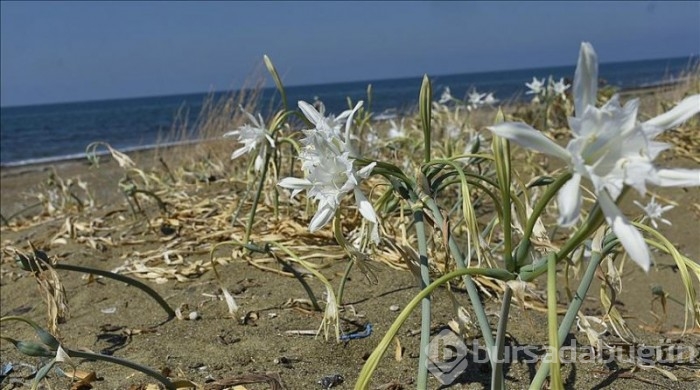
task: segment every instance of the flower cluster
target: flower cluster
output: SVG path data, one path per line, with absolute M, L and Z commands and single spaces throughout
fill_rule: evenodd
M 700 95 L 689 96 L 669 112 L 642 123 L 637 121 L 638 100 L 634 99 L 621 106 L 617 94 L 599 109 L 596 105 L 598 78 L 598 67 L 597 56 L 592 46 L 584 42 L 581 47 L 573 85 L 575 116 L 568 119 L 573 137 L 565 149 L 525 123 L 503 123 L 489 128 L 493 133 L 536 151 L 557 157 L 567 162 L 572 177 L 558 192 L 559 225 L 572 226 L 579 218 L 582 199 L 580 185 L 582 177 L 590 180 L 606 220 L 632 259 L 647 271 L 651 261 L 647 245 L 638 230 L 626 219 L 615 203 L 626 184 L 644 195 L 647 183 L 663 186 L 700 186 L 700 170 L 680 169 L 661 169 L 654 166 L 653 160 L 670 145 L 653 140 L 664 131 L 680 124 L 700 111 Z M 530 87 L 534 90 L 541 84 L 535 79 Z
M 563 78 L 555 82 L 550 75 L 546 84 L 544 78 L 540 79 L 535 78 L 534 76 L 532 82 L 525 84 L 528 89 L 525 94 L 533 95 L 533 103 L 539 103 L 540 99 L 555 98 L 559 97 L 563 100 L 566 100 L 566 92 L 571 86 L 565 82 Z
M 485 105 L 492 106 L 499 102 L 499 100 L 495 98 L 493 92 L 485 93 L 479 93 L 477 90 L 473 89 L 467 96 L 466 106 L 469 111 L 477 109 Z M 453 102 L 462 103 L 459 99 L 454 98 L 449 87 L 445 87 L 438 102 L 440 104 L 446 104 L 453 101 Z
M 314 129 L 304 130 L 303 148 L 299 155 L 305 175 L 304 179 L 292 177 L 283 178 L 277 185 L 292 190 L 292 197 L 303 190 L 307 191 L 308 196 L 319 202 L 317 211 L 309 225 L 310 231 L 314 232 L 328 224 L 334 216 L 344 196 L 352 191 L 360 213 L 372 226 L 372 239 L 377 243 L 379 239 L 378 228 L 378 219 L 372 205 L 359 188 L 360 182 L 369 176 L 376 163 L 372 163 L 358 170 L 355 169 L 352 149 L 350 143 L 350 129 L 354 113 L 363 105 L 361 101 L 351 110 L 347 110 L 337 117 L 326 117 L 309 104 L 300 100 L 299 107 L 308 120 L 315 125 Z M 343 121 L 345 125 L 345 133 L 341 133 Z

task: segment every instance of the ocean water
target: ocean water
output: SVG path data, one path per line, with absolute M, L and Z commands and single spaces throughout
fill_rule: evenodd
M 193 94 L 14 107 L 0 107 L 0 166 L 15 166 L 84 156 L 86 146 L 93 141 L 103 141 L 122 151 L 126 151 L 152 147 L 170 132 L 176 116 L 181 109 L 188 113 L 188 123 L 194 124 L 209 93 Z M 347 108 L 346 96 L 356 100 L 366 100 L 367 85 L 372 83 L 373 95 L 371 111 L 378 115 L 387 111 L 405 112 L 415 109 L 422 77 L 286 87 L 287 95 L 290 106 L 300 100 L 311 102 L 317 97 L 325 103 L 327 113 L 338 113 Z M 450 87 L 453 97 L 462 98 L 472 89 L 482 92 L 492 92 L 500 100 L 521 99 L 526 89 L 525 84 L 535 77 L 542 78 L 551 75 L 557 80 L 562 76 L 572 81 L 575 65 L 559 67 L 435 76 L 431 75 L 435 100 L 439 97 L 445 87 Z M 624 89 L 649 86 L 676 78 L 699 60 L 696 58 L 678 58 L 599 64 L 599 76 L 609 84 Z M 267 108 L 280 101 L 273 87 L 263 90 L 257 107 Z M 214 99 L 229 95 L 230 91 L 215 93 Z

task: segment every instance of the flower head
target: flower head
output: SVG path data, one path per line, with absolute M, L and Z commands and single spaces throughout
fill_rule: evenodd
M 533 94 L 538 95 L 542 93 L 544 85 L 545 85 L 545 79 L 538 80 L 535 76 L 533 79 L 531 83 L 527 83 L 525 84 L 529 89 L 530 90 L 525 93 L 528 94 Z
M 404 120 L 403 117 L 399 125 L 397 125 L 393 118 L 390 122 L 391 126 L 388 132 L 388 137 L 391 139 L 402 138 L 406 137 L 406 136 L 404 128 Z
M 468 94 L 468 109 L 470 110 L 475 109 L 479 107 L 485 103 L 481 100 L 487 95 L 485 94 L 479 93 L 475 90 Z
M 233 152 L 230 159 L 235 159 L 256 149 L 258 145 L 262 143 L 264 145 L 266 140 L 273 149 L 275 144 L 273 139 L 270 136 L 260 113 L 257 118 L 241 108 L 243 112 L 248 118 L 252 125 L 248 124 L 244 124 L 236 130 L 230 131 L 224 134 L 224 137 L 231 136 L 238 136 L 238 141 L 244 145 Z M 255 162 L 255 168 L 257 172 L 262 168 L 263 160 L 263 156 L 265 152 L 265 148 L 263 146 L 260 150 Z
M 651 223 L 654 228 L 658 228 L 657 220 L 661 222 L 670 226 L 672 222 L 662 217 L 662 214 L 667 211 L 675 207 L 672 205 L 662 206 L 658 203 L 656 203 L 655 197 L 652 197 L 650 201 L 645 205 L 644 205 L 637 201 L 633 202 L 643 210 L 646 214 L 645 218 L 647 217 L 650 219 Z
M 493 105 L 499 102 L 499 99 L 496 99 L 493 94 L 494 93 L 490 92 L 483 98 L 483 103 L 487 105 Z
M 301 141 L 305 145 L 299 157 L 302 162 L 302 169 L 305 173 L 305 179 L 290 177 L 282 179 L 277 185 L 292 190 L 292 197 L 303 190 L 307 190 L 307 195 L 319 202 L 317 211 L 310 223 L 309 227 L 312 232 L 317 231 L 331 221 L 344 196 L 349 193 L 353 193 L 361 215 L 372 224 L 372 238 L 376 243 L 379 239 L 377 224 L 378 220 L 372 205 L 358 187 L 361 181 L 369 176 L 376 163 L 372 163 L 358 170 L 354 169 L 354 161 L 351 157 L 349 128 L 354 114 L 361 106 L 362 102 L 358 103 L 354 109 L 346 111 L 336 118 L 323 116 L 307 103 L 300 101 L 299 106 L 308 119 L 316 125 L 315 129 L 305 130 L 306 137 Z M 341 137 L 339 119 L 345 119 L 346 123 L 345 136 Z
M 452 97 L 450 89 L 449 87 L 445 87 L 438 102 L 441 104 L 445 104 L 449 102 L 450 101 L 454 100 L 453 95 Z
M 563 78 L 560 78 L 560 80 L 556 82 L 554 82 L 550 78 L 552 91 L 553 92 L 555 96 L 560 96 L 564 99 L 566 99 L 566 90 L 570 88 L 570 85 L 565 82 Z
M 700 186 L 700 170 L 678 169 L 658 169 L 652 163 L 659 153 L 670 146 L 652 140 L 668 128 L 678 125 L 700 111 L 700 95 L 689 96 L 669 112 L 643 123 L 637 121 L 638 99 L 632 100 L 621 106 L 617 94 L 600 108 L 596 107 L 598 76 L 597 56 L 591 44 L 583 42 L 581 48 L 573 86 L 575 116 L 568 118 L 573 137 L 565 149 L 525 123 L 502 123 L 489 128 L 494 134 L 511 140 L 523 146 L 567 161 L 572 177 L 561 189 L 557 199 L 560 213 L 559 225 L 572 226 L 580 216 L 581 198 L 580 183 L 583 177 L 591 181 L 599 204 L 607 221 L 632 259 L 647 271 L 650 265 L 650 257 L 647 246 L 638 230 L 632 226 L 615 204 L 625 184 L 645 194 L 647 183 L 663 186 Z

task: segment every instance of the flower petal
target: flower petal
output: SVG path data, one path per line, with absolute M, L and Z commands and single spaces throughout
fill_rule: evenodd
M 303 101 L 299 101 L 298 104 L 299 107 L 308 120 L 310 121 L 315 125 L 322 122 L 324 118 L 313 106 L 308 103 Z
M 598 197 L 598 201 L 605 216 L 607 222 L 625 249 L 632 260 L 642 267 L 647 273 L 651 262 L 648 248 L 640 232 L 626 219 L 617 206 L 605 192 L 601 192 Z
M 376 162 L 372 162 L 364 167 L 357 171 L 357 175 L 361 178 L 366 179 L 371 173 L 372 169 L 376 166 Z
M 234 151 L 231 156 L 231 160 L 235 159 L 245 154 L 251 149 L 246 146 L 244 146 Z
M 309 188 L 313 185 L 309 180 L 292 177 L 288 177 L 281 180 L 278 184 L 278 186 L 289 189 L 305 189 Z
M 700 170 L 684 169 L 659 169 L 654 177 L 649 180 L 658 186 L 667 187 L 687 187 L 700 186 Z
M 581 201 L 580 187 L 581 175 L 575 173 L 572 178 L 563 185 L 558 194 L 557 202 L 559 209 L 559 214 L 558 224 L 565 227 L 568 227 L 574 224 L 578 220 L 580 213 Z
M 574 77 L 573 89 L 575 108 L 575 116 L 580 117 L 584 112 L 587 106 L 595 106 L 597 99 L 598 75 L 598 63 L 597 56 L 591 44 L 587 42 L 582 42 L 577 66 Z
M 264 159 L 261 155 L 257 155 L 255 159 L 254 165 L 254 169 L 256 172 L 260 172 L 261 171 L 264 164 Z
M 359 101 L 356 105 L 349 113 L 346 121 L 345 132 L 345 143 L 348 144 L 350 143 L 350 129 L 352 122 L 353 117 L 357 110 L 363 105 L 363 101 Z
M 671 110 L 663 114 L 644 122 L 644 124 L 656 127 L 657 129 L 661 131 L 678 126 L 700 111 L 700 94 L 696 94 L 688 97 L 683 100 Z M 652 138 L 659 133 L 652 135 Z
M 354 194 L 358 208 L 362 216 L 367 220 L 375 224 L 377 223 L 377 217 L 372 205 L 362 192 L 357 188 L 354 189 Z
M 559 158 L 566 161 L 570 160 L 570 155 L 568 151 L 557 144 L 532 127 L 522 122 L 505 122 L 487 128 L 499 136 L 510 140 L 524 147 Z
M 321 202 L 321 204 L 319 204 L 319 208 L 314 216 L 311 221 L 309 225 L 310 232 L 314 232 L 318 230 L 323 227 L 330 222 L 335 213 L 335 208 L 330 205 L 331 204 Z

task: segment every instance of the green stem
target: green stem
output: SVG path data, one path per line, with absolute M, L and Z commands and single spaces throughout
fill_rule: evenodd
M 551 364 L 553 368 L 551 371 L 551 387 L 555 390 L 559 390 L 563 388 L 560 367 L 560 361 L 559 352 L 560 344 L 557 329 L 558 325 L 557 310 L 557 273 L 556 269 L 557 267 L 556 256 L 552 254 L 547 257 L 548 270 L 547 287 L 547 305 L 548 319 L 549 341 L 551 353 Z
M 490 352 L 494 345 L 494 341 L 491 328 L 483 305 L 479 296 L 479 293 L 475 283 L 469 273 L 465 273 L 463 279 L 464 283 L 473 308 L 477 317 L 477 321 L 479 325 L 485 344 Z M 448 241 L 450 251 L 460 269 L 467 269 L 463 255 L 458 245 L 450 234 Z M 430 198 L 425 198 L 423 201 L 430 209 L 436 224 L 441 225 L 444 223 L 441 213 L 436 203 Z
M 555 182 L 548 186 L 545 192 L 535 205 L 532 213 L 528 220 L 524 231 L 523 238 L 517 250 L 516 257 L 516 270 L 522 265 L 529 251 L 530 241 L 534 227 L 538 219 L 545 209 L 550 200 L 556 196 L 560 189 L 572 176 L 571 172 L 567 172 L 555 180 Z
M 346 282 L 349 277 L 351 270 L 353 267 L 355 260 L 351 259 L 346 266 L 345 271 L 340 283 L 337 294 L 337 301 L 338 305 L 342 307 L 343 304 L 342 301 L 344 293 Z
M 251 212 L 246 226 L 244 242 L 248 243 L 251 234 L 252 226 L 253 225 L 257 208 L 261 195 L 264 185 L 267 173 L 269 163 L 271 156 L 269 149 L 265 153 L 265 161 L 262 169 L 261 176 L 253 201 Z
M 503 157 L 504 167 L 502 175 L 504 177 L 499 177 L 499 183 L 501 191 L 501 198 L 504 199 L 502 212 L 503 218 L 502 228 L 504 232 L 504 260 L 507 271 L 513 272 L 516 271 L 516 266 L 512 254 L 512 230 L 511 201 L 505 201 L 511 199 L 510 190 L 511 182 L 510 159 L 510 150 L 508 141 L 504 139 L 501 141 L 503 145 L 502 147 L 504 155 Z
M 421 331 L 420 348 L 419 363 L 417 381 L 417 388 L 427 388 L 427 379 L 428 375 L 427 366 L 427 347 L 429 342 L 430 336 L 431 304 L 431 298 L 428 293 L 421 301 Z M 421 276 L 420 285 L 422 291 L 430 284 L 430 277 L 427 250 L 426 233 L 424 223 L 424 214 L 420 204 L 416 204 L 419 206 L 414 208 L 414 219 L 417 236 L 420 261 L 420 272 Z
M 453 279 L 466 275 L 480 275 L 506 281 L 515 279 L 515 275 L 503 269 L 481 268 L 465 268 L 453 271 L 435 280 L 412 299 L 398 316 L 378 345 L 367 360 L 360 373 L 354 389 L 363 390 L 368 388 L 370 379 L 372 374 L 378 365 L 379 361 L 386 351 L 401 327 L 422 300 L 433 292 L 438 287 L 448 282 Z
M 73 271 L 97 275 L 119 281 L 130 285 L 143 291 L 156 301 L 168 315 L 166 322 L 175 317 L 175 312 L 163 298 L 155 291 L 147 285 L 133 278 L 108 271 L 101 270 L 74 265 L 58 263 L 51 266 L 55 269 Z
M 37 202 L 22 209 L 14 213 L 8 217 L 6 219 L 3 215 L 2 218 L 2 222 L 7 226 L 9 226 L 9 221 L 13 219 L 17 216 L 24 212 L 33 208 L 38 207 L 42 205 L 42 202 Z
M 571 252 L 604 222 L 603 213 L 597 204 L 591 212 L 588 218 L 584 224 L 563 246 L 556 255 L 557 263 L 568 255 Z M 547 272 L 547 259 L 546 257 L 530 265 L 522 267 L 519 273 L 521 281 L 529 282 L 541 275 Z
M 571 301 L 563 319 L 559 327 L 558 334 L 558 347 L 562 346 L 587 294 L 595 275 L 595 272 L 603 257 L 601 253 L 597 252 L 593 252 L 587 268 L 580 283 L 575 295 Z M 530 386 L 530 390 L 537 390 L 541 389 L 549 373 L 550 367 L 549 359 L 545 358 L 539 368 Z
M 505 387 L 505 383 L 503 371 L 504 358 L 505 338 L 512 296 L 512 290 L 507 283 L 504 292 L 502 304 L 496 336 L 493 357 L 491 360 L 492 368 L 492 379 L 491 390 L 503 390 Z
M 177 388 L 168 378 L 157 371 L 147 367 L 134 363 L 130 361 L 112 356 L 78 351 L 64 348 L 64 351 L 71 357 L 92 360 L 99 360 L 123 366 L 143 373 L 159 381 L 169 390 L 175 390 Z
M 419 95 L 419 108 L 424 137 L 424 163 L 427 163 L 431 161 L 431 120 L 432 98 L 432 88 L 431 83 L 427 75 L 424 75 Z

